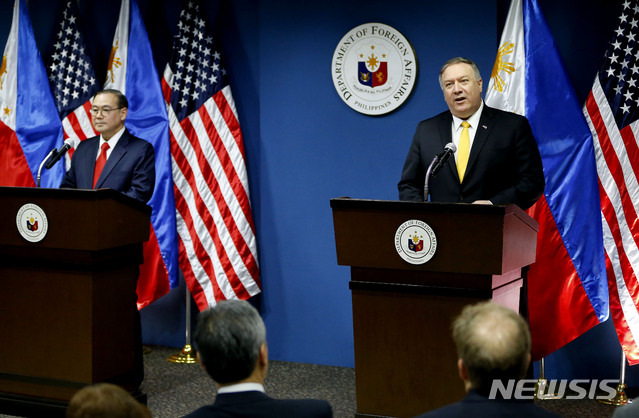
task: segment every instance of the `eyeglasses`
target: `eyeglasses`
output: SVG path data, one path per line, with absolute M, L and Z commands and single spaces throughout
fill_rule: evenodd
M 122 107 L 112 108 L 108 107 L 100 108 L 95 107 L 97 108 L 91 108 L 90 111 L 91 115 L 96 116 L 100 113 L 105 116 L 109 116 L 113 111 L 120 109 L 122 109 Z

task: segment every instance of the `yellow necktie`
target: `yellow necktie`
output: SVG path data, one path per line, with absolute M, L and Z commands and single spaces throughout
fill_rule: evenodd
M 457 162 L 457 168 L 459 176 L 460 184 L 463 180 L 466 169 L 468 161 L 470 145 L 469 130 L 470 124 L 466 121 L 462 122 L 463 129 L 461 133 L 459 145 L 458 149 Z

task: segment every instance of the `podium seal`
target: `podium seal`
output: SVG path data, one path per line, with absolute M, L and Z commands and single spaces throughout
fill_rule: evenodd
M 16 218 L 16 226 L 21 236 L 26 240 L 30 242 L 39 242 L 46 236 L 48 229 L 48 220 L 44 210 L 37 205 L 29 203 L 24 205 L 18 210 Z
M 402 259 L 411 264 L 417 265 L 426 263 L 432 258 L 436 251 L 437 247 L 437 240 L 433 229 L 425 222 L 418 220 L 408 220 L 399 226 L 395 235 L 395 243 L 396 251 Z

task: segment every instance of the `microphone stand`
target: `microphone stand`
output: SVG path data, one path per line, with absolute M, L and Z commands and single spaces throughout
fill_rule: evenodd
M 56 153 L 56 148 L 53 148 L 44 159 L 40 165 L 37 174 L 37 185 L 38 189 L 40 187 L 41 179 L 41 173 L 42 169 L 45 164 L 50 158 L 55 151 Z
M 438 162 L 441 156 L 437 155 L 436 155 L 430 164 L 427 170 L 425 178 L 424 189 L 424 202 L 428 202 L 429 187 L 429 183 L 431 176 L 432 171 L 435 166 Z

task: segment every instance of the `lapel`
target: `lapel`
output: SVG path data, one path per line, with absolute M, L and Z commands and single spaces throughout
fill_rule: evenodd
M 452 115 L 449 110 L 442 115 L 444 116 L 440 118 L 438 124 L 438 131 L 441 144 L 441 148 L 438 153 L 443 151 L 445 146 L 452 141 L 452 124 L 453 120 Z M 451 157 L 447 163 L 448 168 L 446 169 L 450 170 L 457 182 L 459 182 L 459 176 L 457 172 L 456 164 L 455 159 Z
M 486 143 L 494 124 L 494 114 L 491 108 L 490 108 L 484 104 L 484 106 L 475 134 L 469 157 L 469 159 L 466 171 L 467 175 L 471 173 L 473 166 Z
M 118 163 L 123 157 L 127 151 L 126 149 L 129 142 L 129 134 L 126 129 L 122 136 L 118 141 L 115 147 L 112 151 L 102 171 L 95 188 L 97 189 L 100 188 Z M 92 166 L 95 167 L 95 160 Z M 97 154 L 97 147 L 96 152 Z
M 93 176 L 99 144 L 99 136 L 86 139 L 87 144 L 86 153 L 82 155 L 87 157 L 78 160 L 79 165 L 77 178 L 78 188 L 85 189 L 93 189 Z

